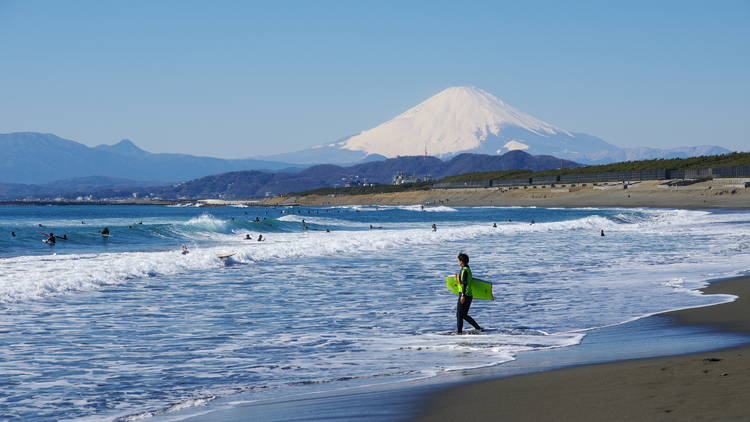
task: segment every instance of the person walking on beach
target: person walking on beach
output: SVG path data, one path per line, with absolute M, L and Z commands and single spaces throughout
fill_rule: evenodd
M 482 331 L 482 329 L 472 317 L 468 315 L 469 310 L 473 299 L 471 284 L 472 274 L 469 265 L 469 258 L 467 254 L 463 253 L 458 253 L 457 261 L 460 267 L 460 272 L 456 275 L 456 279 L 459 280 L 461 287 L 461 291 L 458 298 L 456 315 L 457 319 L 457 334 L 462 334 L 463 328 L 463 321 L 465 320 L 477 330 Z

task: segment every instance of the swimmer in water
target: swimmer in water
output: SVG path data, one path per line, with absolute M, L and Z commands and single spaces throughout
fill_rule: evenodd
M 45 241 L 45 242 L 50 245 L 55 245 L 56 243 L 56 237 L 51 231 Z

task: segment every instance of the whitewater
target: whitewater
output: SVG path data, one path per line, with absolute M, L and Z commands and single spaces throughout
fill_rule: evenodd
M 577 346 L 590 329 L 619 324 L 659 312 L 731 301 L 732 296 L 704 296 L 695 290 L 710 280 L 746 274 L 750 265 L 750 211 L 643 209 L 468 208 L 403 206 L 197 208 L 148 206 L 0 206 L 0 418 L 31 420 L 157 420 L 175 412 L 239 395 L 250 401 L 289 395 L 429 377 L 456 370 L 502 364 L 527 351 Z M 486 332 L 455 336 L 455 297 L 445 289 L 444 278 L 458 271 L 455 261 L 459 251 L 469 254 L 474 275 L 493 282 L 496 301 L 475 301 L 470 312 Z M 40 242 L 48 231 L 69 238 L 52 246 Z M 105 226 L 113 233 L 109 239 L 97 235 Z

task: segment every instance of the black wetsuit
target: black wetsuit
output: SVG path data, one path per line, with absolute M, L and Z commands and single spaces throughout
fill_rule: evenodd
M 470 271 L 467 266 L 462 269 L 459 275 L 459 280 L 461 284 L 461 293 L 458 298 L 456 315 L 457 317 L 457 333 L 462 333 L 463 325 L 463 321 L 465 320 L 473 326 L 476 330 L 481 330 L 481 328 L 472 317 L 468 315 L 469 310 L 473 299 L 471 295 L 471 291 L 468 285 L 468 277 L 470 277 Z M 461 298 L 464 297 L 464 304 L 461 303 Z

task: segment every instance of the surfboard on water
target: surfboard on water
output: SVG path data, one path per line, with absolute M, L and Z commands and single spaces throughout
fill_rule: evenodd
M 472 278 L 471 282 L 472 294 L 473 298 L 488 300 L 493 300 L 495 299 L 492 292 L 492 283 L 476 278 Z M 447 289 L 457 295 L 460 293 L 460 283 L 455 276 L 448 276 L 445 280 Z
M 235 255 L 237 253 L 228 253 L 226 254 L 217 254 L 216 256 L 221 259 L 225 259 Z

